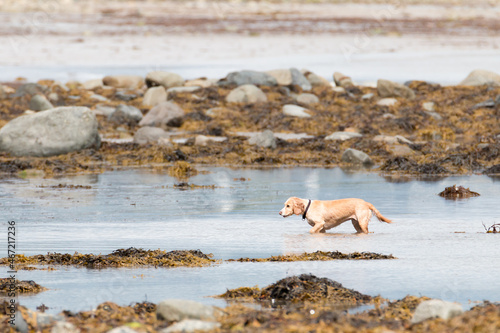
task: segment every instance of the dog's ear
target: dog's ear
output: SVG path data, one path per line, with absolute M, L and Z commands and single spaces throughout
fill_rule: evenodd
M 293 204 L 293 212 L 295 215 L 299 215 L 303 213 L 305 208 L 303 203 L 297 199 L 296 199 Z

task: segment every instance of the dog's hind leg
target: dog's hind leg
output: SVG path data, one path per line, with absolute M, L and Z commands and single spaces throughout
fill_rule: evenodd
M 354 219 L 351 219 L 351 221 L 353 225 L 357 232 L 358 233 L 362 233 L 364 232 L 359 223 L 358 220 Z

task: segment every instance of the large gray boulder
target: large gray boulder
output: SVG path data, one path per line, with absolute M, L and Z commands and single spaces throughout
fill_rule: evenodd
M 177 74 L 164 71 L 154 71 L 147 74 L 145 81 L 148 87 L 162 86 L 166 89 L 173 87 L 181 86 L 184 84 L 184 80 L 181 76 Z
M 265 93 L 259 88 L 252 84 L 246 84 L 233 89 L 226 97 L 226 101 L 230 103 L 240 103 L 249 104 L 261 102 L 267 102 L 267 97 Z
M 485 84 L 499 86 L 500 84 L 500 75 L 494 72 L 489 71 L 485 70 L 478 69 L 472 71 L 463 81 L 459 83 L 459 85 L 474 86 L 484 85 Z
M 276 86 L 277 82 L 275 78 L 267 73 L 249 70 L 244 70 L 242 71 L 229 73 L 225 79 L 223 79 L 218 82 L 219 85 L 235 85 L 239 86 L 249 84 L 267 86 Z
M 461 305 L 457 303 L 450 302 L 437 299 L 431 299 L 433 300 L 422 301 L 417 307 L 412 318 L 411 323 L 416 324 L 428 319 L 439 318 L 446 320 L 450 319 L 454 317 L 463 313 L 463 310 Z
M 157 306 L 156 312 L 158 320 L 175 321 L 180 321 L 184 319 L 209 320 L 215 320 L 215 309 L 214 307 L 190 300 L 176 299 L 168 299 L 160 302 Z
M 167 125 L 169 121 L 175 118 L 182 117 L 185 111 L 176 104 L 172 102 L 165 101 L 165 102 L 160 103 L 151 109 L 142 119 L 139 123 L 139 126 L 154 126 L 158 127 Z
M 415 94 L 412 89 L 402 84 L 382 79 L 377 80 L 377 89 L 379 96 L 383 98 L 388 97 L 401 97 L 409 99 L 415 99 Z
M 100 146 L 100 137 L 98 131 L 98 122 L 93 112 L 88 107 L 60 107 L 40 112 L 34 114 L 21 116 L 12 120 L 0 129 L 0 151 L 4 151 L 16 156 L 41 156 L 45 157 L 63 154 L 87 148 Z

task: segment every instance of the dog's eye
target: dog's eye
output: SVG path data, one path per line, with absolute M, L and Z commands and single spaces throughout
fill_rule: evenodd
M 290 205 L 285 206 L 288 207 L 290 207 Z

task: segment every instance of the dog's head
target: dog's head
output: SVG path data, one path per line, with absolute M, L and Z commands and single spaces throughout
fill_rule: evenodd
M 305 208 L 304 205 L 300 199 L 296 197 L 291 197 L 286 201 L 282 210 L 278 213 L 284 217 L 287 217 L 293 215 L 293 214 L 298 215 L 302 214 L 303 213 Z

